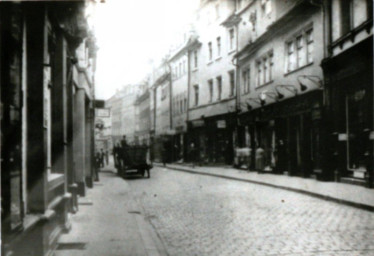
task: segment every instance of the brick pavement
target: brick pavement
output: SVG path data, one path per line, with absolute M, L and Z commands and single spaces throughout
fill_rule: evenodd
M 145 215 L 149 219 L 166 246 L 169 255 L 267 255 L 351 255 L 374 255 L 374 214 L 371 212 L 285 190 L 259 185 L 180 172 L 171 171 L 165 168 L 157 167 L 153 169 L 152 177 L 149 181 L 139 180 L 129 183 L 136 199 L 143 206 Z
M 171 169 L 196 173 L 246 181 L 269 186 L 305 193 L 314 196 L 342 203 L 349 205 L 374 211 L 374 189 L 371 189 L 355 185 L 333 182 L 324 182 L 306 178 L 286 176 L 287 175 L 277 175 L 264 173 L 250 172 L 229 167 L 208 167 L 206 166 L 202 167 L 196 166 L 193 169 L 190 165 L 172 164 L 167 164 L 166 166 Z M 157 166 L 161 166 L 156 163 Z

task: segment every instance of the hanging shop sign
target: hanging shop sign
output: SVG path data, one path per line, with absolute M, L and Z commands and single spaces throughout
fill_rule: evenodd
M 204 120 L 195 120 L 191 121 L 191 123 L 194 128 L 199 127 L 203 127 L 205 124 Z
M 217 123 L 217 128 L 223 129 L 221 128 L 226 128 L 226 120 L 218 120 Z
M 95 116 L 98 117 L 110 117 L 110 109 L 106 108 L 95 108 Z

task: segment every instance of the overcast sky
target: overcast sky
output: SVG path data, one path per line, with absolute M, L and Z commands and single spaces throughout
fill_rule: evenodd
M 170 45 L 175 39 L 175 35 L 188 21 L 192 19 L 193 12 L 198 6 L 199 0 L 106 0 L 106 2 L 97 4 L 93 22 L 97 39 L 97 43 L 99 48 L 97 60 L 96 81 L 96 99 L 107 99 L 113 95 L 116 89 L 126 84 L 140 82 L 150 70 L 150 59 L 159 60 L 168 50 Z

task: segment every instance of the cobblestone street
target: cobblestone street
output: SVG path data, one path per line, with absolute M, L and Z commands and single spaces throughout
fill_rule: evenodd
M 150 222 L 162 239 L 170 255 L 348 255 L 374 255 L 374 213 L 292 192 L 243 182 L 173 171 L 163 168 L 155 167 L 152 171 L 152 179 L 133 179 L 127 180 L 137 201 L 142 205 L 145 216 Z

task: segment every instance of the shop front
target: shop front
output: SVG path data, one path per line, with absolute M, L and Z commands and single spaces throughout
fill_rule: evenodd
M 328 111 L 330 123 L 330 140 L 333 147 L 330 153 L 330 158 L 334 160 L 330 167 L 335 176 L 335 180 L 350 183 L 365 185 L 371 187 L 373 186 L 373 113 L 373 88 L 372 37 L 345 51 L 336 57 L 324 61 L 323 66 L 326 78 L 326 89 L 329 95 L 328 102 Z
M 322 133 L 321 125 L 322 113 L 322 91 L 318 90 L 257 109 L 244 113 L 239 116 L 239 140 L 246 139 L 245 147 L 249 147 L 251 152 L 251 160 L 250 169 L 254 170 L 285 174 L 306 177 L 316 176 L 321 172 L 321 142 L 320 138 Z
M 217 116 L 195 120 L 189 122 L 189 144 L 194 143 L 198 152 L 197 156 L 200 163 L 205 164 L 225 164 L 229 165 L 233 164 L 234 149 L 233 148 L 234 135 L 236 123 L 236 119 L 234 115 L 228 114 L 226 115 Z

